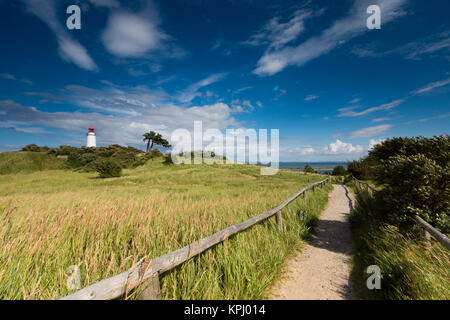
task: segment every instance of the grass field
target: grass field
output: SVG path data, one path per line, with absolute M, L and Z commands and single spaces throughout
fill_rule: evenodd
M 420 240 L 413 236 L 401 234 L 396 227 L 382 222 L 375 218 L 373 211 L 374 201 L 366 190 L 357 193 L 357 204 L 350 217 L 351 226 L 355 243 L 356 251 L 353 260 L 352 275 L 358 296 L 362 299 L 413 300 L 437 299 L 448 300 L 450 296 L 450 256 L 448 250 L 436 241 L 429 242 Z M 381 290 L 368 290 L 366 286 L 367 275 L 366 270 L 369 265 L 379 265 L 382 275 Z M 355 191 L 357 191 L 353 181 L 348 185 Z
M 53 155 L 50 155 L 44 152 L 24 152 L 8 152 L 0 153 L 0 174 L 25 173 L 29 173 L 38 171 L 49 170 L 62 169 L 66 167 L 66 164 L 64 160 L 58 159 Z
M 60 170 L 45 171 L 23 174 L 0 175 L 0 299 L 55 299 L 68 294 L 66 269 L 72 265 L 79 265 L 82 273 L 82 287 L 124 271 L 137 263 L 175 250 L 233 224 L 238 223 L 274 207 L 304 186 L 325 178 L 317 175 L 306 175 L 282 170 L 275 176 L 260 176 L 258 167 L 247 165 L 198 165 L 164 166 L 159 158 L 135 169 L 125 170 L 122 178 L 98 179 L 96 173 L 78 173 Z M 309 227 L 327 202 L 328 187 L 308 193 L 307 201 L 297 199 L 283 211 L 285 230 L 282 234 L 272 219 L 236 236 L 160 277 L 163 299 L 259 299 L 264 297 L 269 286 L 279 274 L 284 259 L 298 247 L 304 237 L 308 236 Z M 134 293 L 125 298 L 135 298 Z

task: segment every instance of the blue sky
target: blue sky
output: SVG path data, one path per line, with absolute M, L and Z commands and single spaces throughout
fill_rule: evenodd
M 16 150 L 29 143 L 52 146 L 67 145 L 84 146 L 86 130 L 91 124 L 96 128 L 98 145 L 119 144 L 145 148 L 141 135 L 151 129 L 169 137 L 176 128 L 192 128 L 195 120 L 203 121 L 203 128 L 231 128 L 280 129 L 280 161 L 331 161 L 356 159 L 366 154 L 371 145 L 389 137 L 448 134 L 450 121 L 450 36 L 450 1 L 365 0 L 319 1 L 215 1 L 199 0 L 143 1 L 92 0 L 80 1 L 33 0 L 13 1 L 0 0 L 0 32 L 2 47 L 0 54 L 0 151 Z M 367 7 L 372 4 L 381 6 L 381 30 L 370 30 L 366 27 Z M 74 3 L 81 7 L 81 30 L 68 30 L 66 8 Z

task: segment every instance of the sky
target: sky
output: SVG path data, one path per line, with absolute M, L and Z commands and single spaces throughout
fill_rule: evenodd
M 450 120 L 450 2 L 446 0 L 342 0 L 338 1 L 192 0 L 150 1 L 86 0 L 0 0 L 0 152 L 17 150 L 30 143 L 55 147 L 62 145 L 84 146 L 89 125 L 95 126 L 98 145 L 120 144 L 146 149 L 141 134 L 153 130 L 170 140 L 172 131 L 181 128 L 192 130 L 195 121 L 202 121 L 203 129 L 216 128 L 224 132 L 230 128 L 279 129 L 280 161 L 348 161 L 365 156 L 372 146 L 390 137 L 449 134 Z M 68 29 L 65 22 L 71 14 L 65 11 L 70 4 L 81 7 L 81 29 Z M 378 5 L 381 9 L 381 29 L 367 29 L 368 5 Z

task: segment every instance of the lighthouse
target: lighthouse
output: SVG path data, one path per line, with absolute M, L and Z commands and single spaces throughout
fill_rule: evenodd
M 95 131 L 93 126 L 90 126 L 87 135 L 87 140 L 86 147 L 96 147 L 96 136 Z

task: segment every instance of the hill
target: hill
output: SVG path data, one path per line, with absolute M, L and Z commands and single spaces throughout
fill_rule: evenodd
M 0 153 L 0 174 L 27 173 L 48 170 L 52 170 L 63 169 L 67 167 L 66 160 L 58 159 L 56 156 L 48 154 L 45 152 L 36 152 L 20 151 L 18 152 L 10 152 Z

